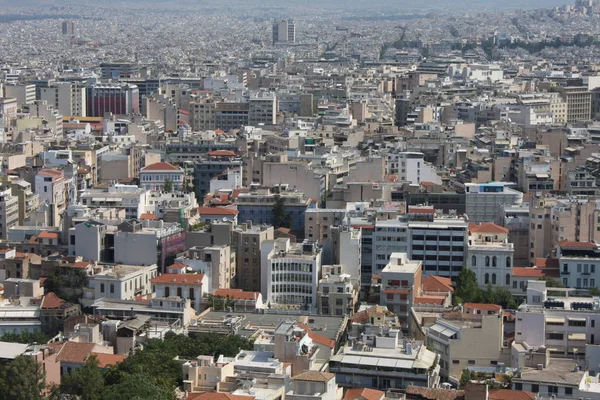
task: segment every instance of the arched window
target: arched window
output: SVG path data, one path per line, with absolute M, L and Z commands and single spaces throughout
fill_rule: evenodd
M 494 273 L 492 273 L 492 284 L 496 284 L 496 274 Z
M 506 257 L 506 267 L 509 268 L 511 267 L 511 261 L 510 257 Z
M 489 273 L 486 273 L 485 276 L 484 282 L 485 284 L 489 283 Z
M 189 288 L 189 294 L 188 298 L 191 300 L 195 300 L 195 295 L 194 288 Z
M 103 283 L 101 283 L 100 288 L 100 292 L 103 293 L 104 293 L 105 289 L 105 284 Z
M 473 255 L 471 259 L 471 266 L 474 267 L 475 267 L 477 263 L 477 259 L 475 255 Z
M 180 287 L 178 287 L 176 291 L 177 295 L 177 297 L 180 297 L 181 299 L 182 295 L 182 288 Z
M 170 289 L 169 287 L 165 287 L 165 297 L 170 297 Z
M 487 256 L 485 258 L 485 266 L 488 267 L 490 266 L 490 258 L 491 257 Z
M 492 261 L 492 267 L 497 267 L 497 257 L 495 256 L 493 256 Z
M 508 287 L 510 284 L 510 274 L 506 274 L 505 283 Z
M 110 293 L 113 294 L 114 294 L 114 284 L 111 283 L 110 286 Z

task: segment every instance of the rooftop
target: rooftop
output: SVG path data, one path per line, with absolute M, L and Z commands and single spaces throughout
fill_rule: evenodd
M 573 360 L 565 359 L 551 359 L 551 360 L 547 367 L 542 370 L 531 368 L 526 368 L 522 370 L 520 378 L 515 377 L 514 380 L 519 381 L 519 380 L 543 383 L 547 383 L 563 385 L 579 385 L 585 373 L 584 371 L 579 371 L 574 368 L 576 364 Z

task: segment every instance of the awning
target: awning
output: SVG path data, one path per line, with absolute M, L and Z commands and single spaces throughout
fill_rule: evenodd
M 546 318 L 546 323 L 553 323 L 557 324 L 559 323 L 564 324 L 565 322 L 565 318 L 563 317 L 550 317 Z
M 105 198 L 92 198 L 92 202 L 102 202 L 106 200 Z
M 586 334 L 584 333 L 571 333 L 568 335 L 568 339 L 571 340 L 586 340 Z
M 359 365 L 361 357 L 357 356 L 350 355 L 346 355 L 345 357 L 344 355 L 342 362 L 345 364 L 354 364 Z
M 584 322 L 588 321 L 587 320 L 587 318 L 573 318 L 569 317 L 569 321 Z
M 375 357 L 361 357 L 360 364 L 362 365 L 373 366 L 377 366 L 379 359 Z
M 122 200 L 122 198 L 107 198 L 106 201 L 109 202 L 121 202 Z

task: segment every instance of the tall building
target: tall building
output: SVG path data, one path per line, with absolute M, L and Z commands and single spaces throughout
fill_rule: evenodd
M 292 19 L 282 19 L 282 20 L 274 22 L 273 27 L 273 44 L 280 43 L 294 43 L 296 40 L 296 35 L 295 24 Z
M 0 188 L 0 239 L 4 240 L 8 240 L 8 230 L 13 226 L 18 225 L 19 221 L 19 201 L 17 197 L 12 195 L 10 187 L 4 186 Z
M 496 210 L 497 205 L 510 205 L 517 206 L 523 203 L 523 193 L 510 188 L 511 184 L 503 182 L 481 183 L 465 183 L 466 213 L 469 217 L 469 221 L 478 223 L 485 222 L 495 222 Z
M 253 226 L 251 222 L 233 228 L 232 233 L 231 246 L 235 251 L 237 255 L 237 287 L 245 291 L 258 292 L 261 288 L 261 253 L 262 245 L 265 241 L 274 239 L 274 230 L 272 226 Z
M 63 35 L 74 35 L 75 31 L 75 27 L 74 22 L 70 21 L 63 21 L 61 25 Z
M 36 99 L 36 86 L 31 84 L 10 84 L 4 86 L 4 96 L 10 98 L 16 98 L 17 102 L 20 106 L 33 104 Z
M 87 94 L 84 87 L 74 82 L 59 82 L 51 86 L 40 88 L 40 99 L 46 101 L 64 116 L 87 116 Z
M 249 99 L 248 124 L 252 126 L 256 126 L 260 124 L 275 125 L 278 107 L 277 104 L 277 98 L 275 93 L 267 92 L 261 92 L 254 95 L 252 95 Z
M 87 115 L 93 117 L 104 117 L 105 113 L 112 113 L 116 115 L 139 114 L 140 110 L 139 103 L 139 91 L 137 85 L 121 84 L 95 84 L 87 87 Z

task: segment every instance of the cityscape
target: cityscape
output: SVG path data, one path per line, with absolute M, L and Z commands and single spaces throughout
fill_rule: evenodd
M 0 400 L 600 400 L 600 0 L 478 0 L 414 2 L 316 0 L 235 0 L 227 3 L 181 0 L 170 2 L 27 0 L 17 3 L 0 0 Z

